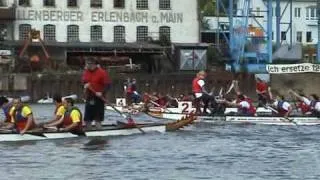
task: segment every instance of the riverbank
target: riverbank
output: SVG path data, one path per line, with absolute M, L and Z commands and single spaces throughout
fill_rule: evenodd
M 81 72 L 68 72 L 64 74 L 60 73 L 42 73 L 20 74 L 9 74 L 3 75 L 0 79 L 0 91 L 1 95 L 14 96 L 29 95 L 33 103 L 49 94 L 50 95 L 57 93 L 59 93 L 64 96 L 72 94 L 76 94 L 80 98 L 82 98 L 83 92 L 83 87 L 81 83 Z M 112 82 L 112 86 L 108 95 L 108 97 L 112 102 L 117 97 L 123 97 L 123 84 L 127 78 L 137 78 L 138 92 L 159 92 L 176 96 L 180 94 L 187 94 L 191 92 L 191 82 L 197 72 L 185 72 L 183 73 L 157 74 L 144 74 L 138 73 L 122 74 L 111 74 Z M 320 89 L 320 84 L 315 82 L 320 82 L 320 76 L 315 73 L 307 73 L 303 74 L 287 74 L 271 75 L 271 87 L 281 93 L 286 94 L 289 88 L 296 89 L 302 89 L 307 93 L 319 93 L 314 91 Z M 233 79 L 238 79 L 240 83 L 240 87 L 241 91 L 255 99 L 255 84 L 254 75 L 252 74 L 235 75 L 229 72 L 223 71 L 218 71 L 216 72 L 209 72 L 207 78 L 207 89 L 209 90 L 214 86 L 216 94 L 222 88 L 227 89 Z

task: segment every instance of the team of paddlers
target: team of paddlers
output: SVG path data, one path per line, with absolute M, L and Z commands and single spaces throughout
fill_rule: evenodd
M 111 82 L 107 72 L 100 67 L 94 60 L 90 59 L 86 62 L 86 68 L 82 77 L 86 101 L 85 108 L 85 114 L 83 119 L 80 109 L 75 106 L 73 99 L 69 98 L 62 100 L 60 95 L 55 95 L 54 100 L 56 107 L 54 114 L 54 119 L 45 123 L 37 123 L 33 115 L 31 107 L 23 103 L 20 97 L 16 97 L 11 102 L 5 97 L 0 97 L 0 105 L 5 115 L 5 119 L 0 125 L 2 129 L 11 129 L 21 134 L 25 133 L 29 130 L 39 128 L 54 128 L 58 131 L 83 131 L 84 127 L 90 130 L 92 121 L 95 121 L 95 127 L 99 129 L 104 118 L 104 106 L 106 102 L 104 97 L 110 86 Z M 224 93 L 221 92 L 217 95 L 213 94 L 213 91 L 209 92 L 206 89 L 205 79 L 207 75 L 205 71 L 199 71 L 196 75 L 192 82 L 192 94 L 186 95 L 181 95 L 176 98 L 160 93 L 144 93 L 142 96 L 137 92 L 136 79 L 128 79 L 124 87 L 129 103 L 138 103 L 143 101 L 147 110 L 151 106 L 156 106 L 164 108 L 171 106 L 177 106 L 177 102 L 182 101 L 192 101 L 197 115 L 208 115 L 208 107 L 212 115 L 223 112 L 226 107 L 236 107 L 238 110 L 238 115 L 253 116 L 257 116 L 253 100 L 249 97 L 242 93 L 239 89 L 238 81 L 232 81 L 230 88 Z M 278 116 L 289 117 L 294 108 L 282 95 L 273 96 L 271 89 L 265 81 L 257 78 L 256 88 L 256 92 L 258 96 L 258 106 L 272 110 L 274 115 Z M 311 94 L 307 96 L 302 93 L 297 93 L 292 90 L 287 91 L 296 98 L 297 102 L 294 106 L 305 116 L 320 116 L 320 104 L 319 97 L 315 94 Z M 230 93 L 233 88 L 235 91 L 235 99 L 227 100 L 226 95 Z
M 169 95 L 165 95 L 161 93 L 154 92 L 152 93 L 145 93 L 141 96 L 137 93 L 136 80 L 132 81 L 128 80 L 125 85 L 125 89 L 128 101 L 136 103 L 142 101 L 148 106 L 157 106 L 163 108 L 172 107 L 176 107 L 178 101 L 192 101 L 196 111 L 195 113 L 199 115 L 212 115 L 223 114 L 226 107 L 234 107 L 238 108 L 238 115 L 253 116 L 257 116 L 256 112 L 257 107 L 262 107 L 271 110 L 273 115 L 286 117 L 290 116 L 295 108 L 304 116 L 320 116 L 320 104 L 319 97 L 315 94 L 311 94 L 308 96 L 302 93 L 298 93 L 290 89 L 288 92 L 292 97 L 293 95 L 295 102 L 293 106 L 282 94 L 273 95 L 271 88 L 266 82 L 259 78 L 256 78 L 256 91 L 258 98 L 258 102 L 256 108 L 252 99 L 240 91 L 238 82 L 237 80 L 233 80 L 227 92 L 224 93 L 220 92 L 217 96 L 212 92 L 207 92 L 205 80 L 207 73 L 204 71 L 199 71 L 192 82 L 192 94 L 186 95 L 181 94 L 178 98 L 173 98 Z M 235 91 L 235 95 L 232 99 L 225 97 L 230 93 L 233 88 Z

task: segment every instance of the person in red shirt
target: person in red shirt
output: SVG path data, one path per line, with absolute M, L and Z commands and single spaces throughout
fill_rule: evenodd
M 104 119 L 104 98 L 111 84 L 111 80 L 110 79 L 107 71 L 100 67 L 99 67 L 97 62 L 93 59 L 88 59 L 86 62 L 86 68 L 82 76 L 82 81 L 84 85 L 85 99 L 86 100 L 85 107 L 84 120 L 86 123 L 87 128 L 91 128 L 91 125 L 92 121 L 95 121 L 95 125 L 97 129 L 101 128 L 101 123 Z
M 258 96 L 258 107 L 262 107 L 266 105 L 267 101 L 271 100 L 270 99 L 268 91 L 268 84 L 266 82 L 259 78 L 256 78 L 256 92 Z

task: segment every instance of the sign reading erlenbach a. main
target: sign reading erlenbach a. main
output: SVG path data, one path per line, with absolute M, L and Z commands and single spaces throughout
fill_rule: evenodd
M 269 74 L 277 74 L 294 73 L 309 73 L 307 72 L 316 73 L 320 73 L 320 64 L 302 63 L 300 64 L 276 64 L 268 65 L 267 64 L 266 69 Z
M 169 12 L 161 12 L 153 13 L 155 12 L 137 11 L 138 12 L 132 11 L 119 11 L 121 10 L 115 11 L 93 11 L 87 14 L 81 11 L 76 11 L 78 10 L 73 11 L 53 10 L 37 10 L 31 9 L 27 10 L 23 9 L 19 9 L 17 12 L 17 19 L 20 20 L 39 21 L 62 22 L 80 22 L 84 21 L 99 22 L 107 22 L 130 23 L 183 23 L 183 13 Z

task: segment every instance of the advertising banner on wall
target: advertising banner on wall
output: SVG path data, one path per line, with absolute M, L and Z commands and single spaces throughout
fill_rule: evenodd
M 277 74 L 294 73 L 320 73 L 320 64 L 304 63 L 300 63 L 302 64 L 281 64 L 267 65 L 266 67 L 266 71 L 271 74 Z

